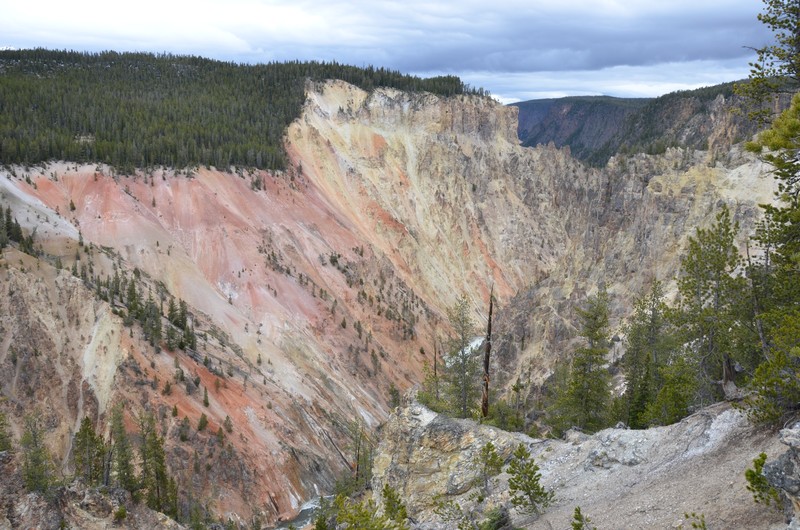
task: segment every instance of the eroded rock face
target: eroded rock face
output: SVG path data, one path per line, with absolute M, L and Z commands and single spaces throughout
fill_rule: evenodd
M 423 363 L 432 359 L 434 337 L 446 331 L 445 309 L 463 292 L 469 297 L 477 320 L 485 310 L 491 283 L 499 301 L 496 388 L 516 379 L 539 382 L 574 338 L 574 308 L 603 281 L 612 295 L 614 323 L 627 313 L 632 299 L 655 278 L 672 279 L 688 234 L 712 221 L 716 208 L 727 203 L 745 230 L 753 224 L 760 203 L 771 200 L 773 183 L 764 166 L 735 148 L 715 159 L 700 151 L 670 149 L 663 155 L 614 159 L 605 170 L 589 169 L 556 147 L 522 148 L 516 138 L 516 111 L 486 98 L 447 98 L 379 89 L 369 94 L 339 81 L 310 86 L 303 116 L 288 128 L 286 148 L 292 163 L 287 173 L 224 171 L 212 168 L 162 169 L 121 176 L 104 167 L 60 162 L 41 168 L 2 170 L 0 194 L 27 231 L 36 227 L 39 244 L 70 268 L 82 238 L 95 254 L 81 257 L 109 277 L 116 267 L 145 279 L 144 292 L 164 290 L 187 303 L 202 339 L 196 353 L 153 351 L 136 326 L 131 328 L 67 270 L 55 271 L 54 259 L 37 261 L 6 249 L 1 277 L 0 364 L 12 377 L 0 382 L 17 439 L 25 408 L 38 403 L 47 411 L 49 444 L 64 470 L 69 471 L 70 436 L 87 413 L 105 430 L 108 407 L 119 401 L 132 404 L 129 420 L 145 409 L 158 413 L 165 423 L 170 468 L 213 502 L 215 512 L 272 521 L 295 514 L 304 500 L 330 491 L 337 476 L 351 466 L 346 425 L 354 420 L 374 428 L 387 417 L 390 383 L 404 391 L 420 381 Z M 208 415 L 211 430 L 180 439 L 178 422 L 187 416 L 194 428 L 201 413 Z M 594 455 L 601 469 L 636 457 L 607 453 Z M 445 491 L 462 492 L 470 477 L 466 475 L 444 481 Z M 191 378 L 165 395 L 164 382 L 174 380 L 178 368 Z M 229 415 L 235 428 L 220 443 L 213 436 Z M 470 449 L 459 444 L 444 462 L 463 460 Z M 208 408 L 194 380 L 210 393 Z M 446 433 L 426 441 L 433 450 Z
M 512 509 L 515 525 L 527 528 L 563 528 L 568 526 L 575 506 L 580 506 L 599 528 L 675 528 L 682 522 L 684 513 L 703 513 L 710 527 L 748 529 L 781 527 L 781 516 L 774 509 L 755 504 L 746 488 L 743 471 L 761 450 L 774 450 L 778 441 L 749 425 L 744 415 L 724 404 L 716 405 L 695 414 L 674 425 L 646 430 L 607 429 L 590 436 L 574 433 L 563 440 L 542 440 L 478 425 L 471 421 L 447 419 L 415 403 L 391 415 L 375 458 L 373 492 L 379 492 L 385 483 L 394 487 L 406 502 L 411 516 L 424 529 L 448 528 L 434 512 L 435 500 L 453 500 L 478 519 L 492 506 L 509 505 L 506 472 L 500 474 L 487 499 L 476 502 L 478 469 L 474 462 L 481 447 L 490 440 L 506 462 L 517 444 L 525 443 L 541 469 L 543 485 L 555 491 L 556 503 L 538 518 L 524 517 Z
M 791 428 L 783 429 L 780 433 L 780 442 L 789 447 L 777 460 L 765 463 L 763 471 L 765 476 L 770 485 L 780 490 L 788 501 L 787 514 L 790 519 L 789 528 L 800 528 L 800 423 Z

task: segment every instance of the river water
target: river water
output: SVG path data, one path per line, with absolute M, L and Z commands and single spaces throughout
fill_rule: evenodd
M 311 525 L 315 517 L 320 506 L 321 497 L 318 497 L 309 501 L 302 505 L 298 516 L 291 520 L 280 523 L 276 528 L 276 530 L 283 529 L 288 529 L 289 525 L 293 525 L 297 530 L 301 530 Z

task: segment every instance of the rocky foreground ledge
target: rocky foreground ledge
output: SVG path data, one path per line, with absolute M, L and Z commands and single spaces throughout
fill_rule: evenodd
M 406 502 L 409 514 L 419 529 L 444 529 L 449 527 L 433 512 L 436 500 L 457 501 L 465 512 L 485 512 L 501 503 L 510 507 L 506 472 L 502 473 L 488 498 L 478 503 L 476 456 L 489 440 L 507 461 L 517 444 L 526 443 L 542 472 L 542 484 L 555 491 L 555 503 L 536 519 L 511 511 L 514 526 L 529 529 L 568 528 L 576 505 L 601 529 L 677 528 L 686 523 L 683 513 L 703 514 L 709 529 L 786 529 L 786 516 L 775 509 L 754 503 L 743 474 L 761 452 L 767 452 L 769 462 L 781 457 L 781 474 L 787 484 L 800 484 L 796 478 L 800 467 L 791 465 L 799 461 L 790 443 L 789 457 L 777 434 L 751 425 L 743 413 L 724 403 L 706 408 L 676 424 L 647 430 L 607 429 L 590 436 L 571 431 L 564 440 L 542 440 L 436 414 L 416 402 L 394 411 L 384 428 L 374 462 L 373 490 L 377 500 L 385 483 L 395 488 Z M 794 439 L 785 430 L 783 438 Z

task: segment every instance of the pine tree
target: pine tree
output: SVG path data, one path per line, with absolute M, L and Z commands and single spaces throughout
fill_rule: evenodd
M 521 443 L 514 452 L 508 468 L 509 478 L 508 484 L 512 504 L 524 513 L 541 514 L 553 501 L 555 496 L 554 492 L 545 488 L 541 484 L 541 474 L 538 467 L 525 445 Z
M 793 93 L 800 83 L 800 35 L 797 30 L 800 25 L 800 10 L 795 0 L 763 0 L 765 12 L 758 14 L 758 20 L 767 26 L 772 32 L 774 38 L 770 44 L 755 49 L 757 56 L 756 62 L 750 63 L 751 68 L 749 78 L 745 83 L 736 83 L 735 92 L 743 98 L 750 117 L 763 125 L 770 120 L 773 100 L 777 95 Z
M 756 305 L 758 329 L 762 337 L 762 362 L 756 369 L 750 384 L 751 394 L 746 398 L 751 418 L 761 423 L 781 425 L 800 410 L 800 353 L 796 338 L 800 332 L 800 266 L 800 177 L 799 141 L 796 133 L 800 125 L 800 96 L 795 96 L 790 107 L 775 120 L 772 126 L 746 147 L 757 153 L 775 168 L 773 173 L 778 181 L 777 204 L 765 206 L 765 230 L 759 233 L 757 239 L 763 250 L 765 258 L 757 269 L 764 281 L 758 283 L 761 303 Z
M 394 488 L 385 483 L 381 491 L 381 494 L 384 505 L 384 510 L 386 517 L 392 521 L 399 523 L 404 523 L 408 518 L 406 506 L 402 502 L 400 496 Z
M 654 400 L 662 384 L 659 368 L 666 363 L 672 350 L 676 348 L 674 337 L 671 332 L 667 315 L 668 308 L 663 300 L 663 289 L 661 283 L 656 280 L 648 294 L 638 299 L 634 305 L 634 313 L 625 330 L 627 349 L 622 363 L 624 368 L 626 385 L 625 399 L 627 406 L 625 422 L 632 428 L 638 429 L 647 427 L 642 418 L 648 405 Z
M 177 517 L 177 512 L 173 511 L 176 502 L 173 498 L 173 491 L 174 483 L 168 473 L 166 465 L 163 443 L 163 438 L 158 434 L 153 414 L 147 413 L 140 420 L 140 432 L 142 439 L 142 444 L 140 448 L 141 466 L 141 486 L 145 491 L 145 496 L 148 507 L 165 513 L 173 517 Z
M 25 430 L 20 442 L 22 450 L 22 475 L 25 486 L 29 491 L 43 493 L 47 492 L 52 484 L 53 466 L 52 459 L 44 440 L 44 431 L 38 417 L 28 415 L 25 419 Z
M 11 436 L 9 432 L 8 420 L 4 412 L 0 412 L 0 452 L 6 451 L 10 451 L 12 449 L 12 445 Z M 0 214 L 0 220 L 2 217 Z
M 573 519 L 571 525 L 573 530 L 597 530 L 597 528 L 593 526 L 591 519 L 583 514 L 580 508 L 576 506 L 573 515 Z
M 581 334 L 586 340 L 587 345 L 576 350 L 574 354 L 568 376 L 556 393 L 553 404 L 549 407 L 548 414 L 549 422 L 556 430 L 561 432 L 573 426 L 591 433 L 606 426 L 609 417 L 610 395 L 610 375 L 605 365 L 608 345 L 608 296 L 604 289 L 596 295 L 588 298 L 585 309 L 579 309 L 578 313 L 581 323 Z
M 83 418 L 79 429 L 75 436 L 73 447 L 73 455 L 76 475 L 82 478 L 90 485 L 98 485 L 103 481 L 103 476 L 106 448 L 101 436 L 97 434 L 89 417 L 88 416 Z
M 501 473 L 503 464 L 503 460 L 499 455 L 493 443 L 489 440 L 481 449 L 476 458 L 475 464 L 478 469 L 478 476 L 477 481 L 482 489 L 482 493 L 484 497 L 490 494 L 491 479 Z
M 731 221 L 730 211 L 724 206 L 717 215 L 714 225 L 708 229 L 697 229 L 695 236 L 689 238 L 688 250 L 681 260 L 681 268 L 678 284 L 680 294 L 678 320 L 682 333 L 682 342 L 690 347 L 697 360 L 701 375 L 701 400 L 714 401 L 721 394 L 713 385 L 720 381 L 725 388 L 734 382 L 734 372 L 736 336 L 734 332 L 739 326 L 739 307 L 745 291 L 745 280 L 736 272 L 740 263 L 738 251 L 734 243 L 738 225 Z
M 477 405 L 477 398 L 479 394 L 479 387 L 477 383 L 479 364 L 479 358 L 470 347 L 474 334 L 474 323 L 470 315 L 469 303 L 465 295 L 462 295 L 456 303 L 447 310 L 448 318 L 453 331 L 449 344 L 449 355 L 446 364 L 447 391 L 451 410 L 457 417 L 464 418 L 469 416 L 471 407 Z
M 112 409 L 110 427 L 112 438 L 111 452 L 114 472 L 116 483 L 121 487 L 133 493 L 137 491 L 138 485 L 134 470 L 133 455 L 133 451 L 124 422 L 124 413 L 121 405 L 117 404 Z
M 698 371 L 696 363 L 692 358 L 686 357 L 680 353 L 676 353 L 665 366 L 659 368 L 661 375 L 662 385 L 653 401 L 648 403 L 640 420 L 646 425 L 668 425 L 678 421 L 689 414 L 699 385 L 698 378 Z

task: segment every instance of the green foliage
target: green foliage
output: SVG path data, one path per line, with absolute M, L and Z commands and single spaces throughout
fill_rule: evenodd
M 691 359 L 677 353 L 669 363 L 659 369 L 662 385 L 655 398 L 652 402 L 648 403 L 641 418 L 644 425 L 668 425 L 676 422 L 688 415 L 698 389 L 698 373 L 697 366 Z
M 659 371 L 669 359 L 671 351 L 676 348 L 674 337 L 671 331 L 667 317 L 668 308 L 663 299 L 663 288 L 660 282 L 655 281 L 648 294 L 637 299 L 634 305 L 634 313 L 625 329 L 627 348 L 622 363 L 625 375 L 626 391 L 624 398 L 625 410 L 622 419 L 631 428 L 638 429 L 647 427 L 644 417 L 646 409 L 654 400 L 664 383 Z
M 223 423 L 226 432 L 231 433 L 233 430 L 233 426 L 231 418 L 230 418 L 227 414 Z
M 718 381 L 726 383 L 734 380 L 734 365 L 736 361 L 747 362 L 737 345 L 742 320 L 740 311 L 746 288 L 745 279 L 737 273 L 740 263 L 738 250 L 734 242 L 739 223 L 733 223 L 727 206 L 723 206 L 716 216 L 715 223 L 708 229 L 697 228 L 695 236 L 689 238 L 688 249 L 681 260 L 681 271 L 678 279 L 679 299 L 677 318 L 683 343 L 690 345 L 690 351 L 697 361 L 700 376 L 700 402 L 712 402 L 721 397 Z
M 79 429 L 74 438 L 73 449 L 73 455 L 76 475 L 80 477 L 90 485 L 99 485 L 103 480 L 106 449 L 105 445 L 101 436 L 97 434 L 89 417 L 88 416 L 83 418 Z
M 512 528 L 512 521 L 508 509 L 503 506 L 498 506 L 486 512 L 486 517 L 478 526 L 478 530 L 506 530 Z
M 745 477 L 748 483 L 747 488 L 753 495 L 755 503 L 762 503 L 768 506 L 774 503 L 776 507 L 780 510 L 782 505 L 778 490 L 769 484 L 763 473 L 763 468 L 767 458 L 766 453 L 762 452 L 757 458 L 753 460 L 753 468 L 745 470 Z
M 469 346 L 473 338 L 475 326 L 471 316 L 469 302 L 466 295 L 462 295 L 456 303 L 447 310 L 448 317 L 453 333 L 450 338 L 448 345 L 449 354 L 445 364 L 446 380 L 446 392 L 448 399 L 448 407 L 457 418 L 468 418 L 472 408 L 476 403 L 480 391 L 477 383 L 479 370 L 479 358 Z
M 762 363 L 756 370 L 751 381 L 749 388 L 752 392 L 745 399 L 748 416 L 753 422 L 778 426 L 782 425 L 788 417 L 796 415 L 800 401 L 800 348 L 795 347 L 788 352 L 780 350 L 774 351 L 768 360 Z
M 205 430 L 208 425 L 208 420 L 205 414 L 206 413 L 202 413 L 198 421 L 197 431 L 201 431 Z
M 209 404 L 207 388 L 204 387 L 203 401 L 203 405 L 208 408 Z
M 420 389 L 417 394 L 417 398 L 420 403 L 437 412 L 444 412 L 447 408 L 447 404 L 440 392 L 440 385 L 442 382 L 442 378 L 439 372 L 439 361 L 435 357 L 433 365 L 425 361 L 423 364 L 423 380 Z
M 187 441 L 190 433 L 190 422 L 187 416 L 184 416 L 179 425 L 178 431 L 179 433 L 179 439 L 183 442 Z
M 760 226 L 756 238 L 763 251 L 763 259 L 748 271 L 752 277 L 755 318 L 761 341 L 762 364 L 756 369 L 749 386 L 753 393 L 747 399 L 751 418 L 757 421 L 777 426 L 797 415 L 800 410 L 800 350 L 797 339 L 800 328 L 800 311 L 796 308 L 800 300 L 800 194 L 800 139 L 800 96 L 795 96 L 790 107 L 775 120 L 771 128 L 763 132 L 748 148 L 761 154 L 761 158 L 774 167 L 774 175 L 778 181 L 777 204 L 764 206 L 765 220 Z
M 112 439 L 111 453 L 116 482 L 122 488 L 134 493 L 138 490 L 139 485 L 134 472 L 133 451 L 128 434 L 125 427 L 123 410 L 121 405 L 117 404 L 112 408 L 110 428 Z
M 169 476 L 166 463 L 163 438 L 158 434 L 155 419 L 152 414 L 148 413 L 141 417 L 139 423 L 142 442 L 140 448 L 141 467 L 140 484 L 144 491 L 147 504 L 150 508 L 164 513 L 174 518 L 178 516 L 177 486 L 174 480 Z
M 404 523 L 408 518 L 406 506 L 403 504 L 397 491 L 386 483 L 381 491 L 382 498 L 384 505 L 384 512 L 386 516 L 389 519 L 398 523 Z
M 523 418 L 521 417 L 519 407 L 510 405 L 505 399 L 497 399 L 492 401 L 490 408 L 490 413 L 488 417 L 482 421 L 484 424 L 495 426 L 503 430 L 513 432 L 521 432 L 524 426 Z
M 372 465 L 375 441 L 365 427 L 361 419 L 350 422 L 347 426 L 347 432 L 349 439 L 349 449 L 352 457 L 352 461 L 351 465 L 352 473 L 349 477 L 344 478 L 339 486 L 343 489 L 337 493 L 344 493 L 346 490 L 348 495 L 352 495 L 357 492 L 363 491 L 370 484 L 372 477 Z
M 703 530 L 707 530 L 704 514 L 698 514 L 694 512 L 690 513 L 684 513 L 684 519 L 691 524 L 691 528 L 696 529 Z M 683 528 L 683 525 L 680 526 Z
M 10 451 L 12 448 L 12 443 L 11 436 L 9 432 L 9 427 L 7 418 L 4 412 L 0 412 L 0 452 L 5 451 Z
M 343 525 L 343 528 L 351 530 L 407 530 L 409 525 L 404 521 L 399 521 L 391 520 L 386 516 L 377 514 L 377 508 L 371 499 L 364 502 L 359 502 L 340 495 L 334 501 L 334 508 L 337 525 Z
M 597 295 L 589 298 L 585 309 L 579 309 L 578 314 L 581 321 L 581 335 L 586 339 L 587 345 L 576 350 L 567 376 L 561 380 L 554 399 L 548 410 L 548 421 L 558 432 L 562 432 L 573 426 L 591 433 L 607 426 L 609 419 L 610 397 L 610 375 L 606 367 L 608 324 L 608 296 L 602 289 Z
M 576 506 L 573 514 L 573 518 L 571 524 L 573 530 L 597 530 L 597 527 L 592 526 L 592 522 L 590 518 L 582 513 L 580 507 Z
M 465 513 L 457 502 L 451 500 L 447 501 L 440 498 L 435 500 L 434 513 L 440 517 L 450 528 L 456 528 L 459 530 L 476 530 L 477 526 L 470 514 Z
M 474 463 L 478 470 L 478 474 L 477 481 L 481 488 L 483 497 L 489 495 L 490 483 L 492 478 L 500 474 L 504 463 L 502 458 L 499 455 L 493 443 L 490 441 L 484 445 L 476 456 L 476 460 Z
M 389 388 L 389 400 L 390 408 L 394 409 L 395 408 L 399 407 L 401 403 L 401 399 L 400 392 L 392 381 Z
M 244 65 L 185 56 L 106 52 L 96 54 L 36 49 L 0 52 L 0 102 L 0 160 L 7 164 L 34 164 L 51 159 L 107 163 L 122 171 L 161 165 L 178 168 L 207 164 L 226 169 L 229 165 L 285 170 L 286 160 L 281 143 L 288 125 L 301 114 L 306 80 L 342 79 L 370 91 L 380 85 L 415 91 L 428 91 L 447 96 L 464 93 L 484 93 L 467 88 L 456 76 L 423 79 L 380 68 L 358 68 L 335 63 L 297 62 Z
M 118 523 L 125 520 L 127 517 L 127 510 L 125 506 L 123 505 L 118 508 L 114 513 L 114 521 Z
M 553 502 L 555 495 L 553 491 L 545 489 L 541 484 L 541 474 L 538 467 L 525 445 L 521 443 L 514 452 L 508 468 L 509 478 L 508 484 L 512 504 L 524 513 L 540 514 Z
M 52 485 L 52 476 L 54 469 L 51 456 L 45 444 L 44 437 L 44 431 L 37 416 L 27 416 L 25 420 L 25 429 L 20 442 L 22 450 L 22 476 L 26 489 L 33 492 L 46 493 Z
M 766 123 L 771 116 L 770 103 L 776 94 L 794 92 L 800 80 L 800 34 L 796 31 L 800 24 L 800 6 L 793 0 L 763 0 L 765 10 L 758 15 L 758 20 L 768 27 L 773 35 L 773 43 L 755 49 L 757 56 L 756 62 L 750 63 L 751 68 L 748 82 L 736 84 L 736 93 L 743 97 L 750 117 L 762 124 Z

